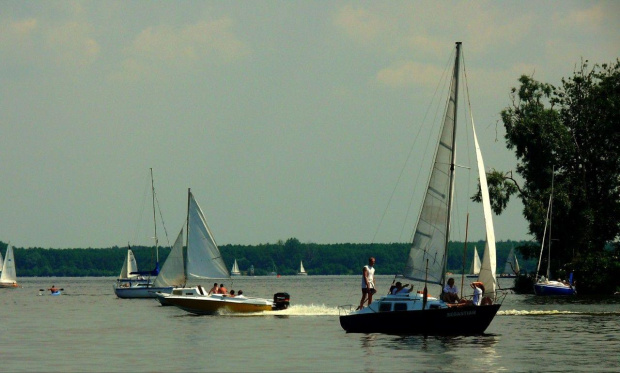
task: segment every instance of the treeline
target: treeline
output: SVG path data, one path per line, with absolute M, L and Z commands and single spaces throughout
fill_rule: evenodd
M 302 243 L 294 237 L 285 242 L 281 241 L 271 244 L 247 245 L 224 245 L 219 247 L 225 262 L 230 268 L 236 258 L 241 272 L 247 272 L 252 265 L 256 276 L 267 275 L 275 269 L 281 275 L 295 275 L 302 260 L 309 275 L 349 275 L 361 273 L 361 269 L 367 262 L 368 257 L 373 256 L 377 259 L 377 274 L 398 274 L 402 270 L 410 248 L 410 243 L 364 244 L 326 244 Z M 32 248 L 14 248 L 17 273 L 19 277 L 61 276 L 77 277 L 92 276 L 118 276 L 127 252 L 127 247 L 58 249 Z M 463 242 L 450 242 L 447 269 L 456 274 L 470 269 L 475 245 L 482 259 L 484 242 L 468 243 L 465 266 L 462 265 L 464 246 Z M 154 247 L 137 246 L 132 248 L 140 270 L 154 269 L 156 260 Z M 497 271 L 501 274 L 506 259 L 511 248 L 520 246 L 524 242 L 508 241 L 497 242 Z M 524 260 L 517 254 L 521 268 L 530 273 L 537 265 L 534 259 Z M 170 248 L 159 248 L 159 261 L 161 266 L 170 252 Z M 4 257 L 7 244 L 0 242 L 0 249 Z

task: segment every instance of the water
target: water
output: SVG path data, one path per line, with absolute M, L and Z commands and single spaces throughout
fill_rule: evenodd
M 112 289 L 114 278 L 20 278 L 21 289 L 0 289 L 0 305 L 3 317 L 0 323 L 0 371 L 5 372 L 144 372 L 148 371 L 177 372 L 346 372 L 481 371 L 496 372 L 561 371 L 616 372 L 620 364 L 620 297 L 592 298 L 547 298 L 508 294 L 500 311 L 484 335 L 471 337 L 438 337 L 346 334 L 338 323 L 338 305 L 359 303 L 359 276 L 291 276 L 279 278 L 271 277 L 236 278 L 229 289 L 242 290 L 248 295 L 271 298 L 274 292 L 286 291 L 291 294 L 292 307 L 280 313 L 247 315 L 194 316 L 173 307 L 162 307 L 154 300 L 117 300 Z M 46 289 L 52 285 L 66 289 L 62 296 L 39 295 L 39 289 Z M 392 278 L 378 275 L 378 287 L 387 290 Z M 508 287 L 512 280 L 502 278 L 501 284 Z

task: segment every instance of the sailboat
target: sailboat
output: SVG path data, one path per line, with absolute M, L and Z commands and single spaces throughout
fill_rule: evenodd
M 177 261 L 183 264 L 176 266 L 176 272 L 170 271 L 170 273 L 176 273 L 183 278 L 185 282 L 212 279 L 231 279 L 218 247 L 208 226 L 202 210 L 189 189 L 188 191 L 188 200 L 186 256 L 186 261 L 182 261 L 183 255 L 179 255 Z M 278 310 L 288 308 L 290 298 L 287 293 L 274 293 L 274 300 L 241 296 L 232 297 L 222 294 L 211 294 L 200 285 L 187 288 L 186 284 L 179 288 L 175 288 L 168 292 L 159 292 L 155 294 L 162 305 L 172 305 L 191 313 L 202 315 L 224 312 L 243 313 Z M 164 272 L 168 275 L 167 268 L 161 268 Z M 183 246 L 175 244 L 175 248 Z
M 499 277 L 506 278 L 515 278 L 520 272 L 520 270 L 517 258 L 514 252 L 514 248 L 512 247 L 506 260 L 503 272 Z
M 303 263 L 304 262 L 300 261 L 300 268 L 297 274 L 298 275 L 306 276 L 307 274 L 303 265 Z
M 159 262 L 157 228 L 155 198 L 155 192 L 152 167 L 150 170 L 152 198 L 153 212 L 154 234 L 156 261 L 155 268 L 151 271 L 138 271 L 136 262 L 131 248 L 128 248 L 128 252 L 119 277 L 114 286 L 114 291 L 117 297 L 122 298 L 156 298 L 155 292 L 160 291 L 170 291 L 172 288 L 168 286 L 164 287 L 157 287 L 153 285 L 155 278 L 160 272 Z
M 0 254 L 0 274 L 2 271 L 4 261 L 1 252 Z
M 231 271 L 230 275 L 233 276 L 241 276 L 241 273 L 238 266 L 236 259 L 235 258 Z
M 576 294 L 576 291 L 573 286 L 572 273 L 568 282 L 556 281 L 550 280 L 551 245 L 552 210 L 553 202 L 554 177 L 552 175 L 552 183 L 551 192 L 548 204 L 547 216 L 544 229 L 536 275 L 536 282 L 534 285 L 534 293 L 539 296 L 556 295 L 568 296 Z M 545 239 L 547 228 L 547 223 L 549 223 L 548 254 L 546 276 L 538 277 L 545 243 Z
M 340 306 L 340 323 L 344 331 L 358 333 L 419 334 L 426 335 L 470 335 L 483 333 L 492 321 L 500 307 L 495 301 L 496 296 L 495 261 L 495 239 L 485 170 L 472 119 L 472 130 L 477 157 L 479 179 L 481 188 L 486 234 L 486 244 L 479 279 L 484 282 L 485 290 L 479 306 L 470 302 L 459 304 L 450 304 L 429 295 L 427 284 L 446 285 L 446 273 L 447 251 L 450 232 L 454 181 L 457 107 L 461 42 L 456 42 L 456 55 L 447 107 L 430 177 L 422 207 L 415 230 L 411 250 L 404 266 L 403 277 L 411 280 L 424 282 L 424 291 L 387 295 L 356 311 L 351 311 L 352 306 Z
M 2 272 L 0 275 L 0 288 L 14 288 L 18 287 L 17 280 L 15 264 L 13 251 L 13 247 L 8 243 L 6 251 L 4 261 L 2 267 Z
M 473 260 L 471 265 L 470 270 L 466 277 L 471 278 L 477 278 L 479 275 L 481 264 L 480 258 L 476 248 L 474 245 L 474 253 Z

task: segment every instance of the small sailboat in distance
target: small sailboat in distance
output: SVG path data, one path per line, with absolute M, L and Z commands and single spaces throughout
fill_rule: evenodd
M 236 259 L 235 258 L 230 274 L 232 276 L 241 276 L 241 273 L 238 266 Z
M 520 270 L 517 258 L 514 252 L 514 248 L 512 247 L 506 260 L 503 272 L 499 277 L 506 278 L 515 278 L 520 272 Z
M 474 254 L 472 262 L 469 273 L 465 277 L 472 278 L 477 278 L 479 274 L 481 267 L 481 261 L 476 247 L 474 245 Z
M 300 268 L 298 273 L 296 274 L 299 275 L 304 276 L 308 275 L 303 265 L 303 261 L 300 261 Z
M 13 247 L 8 243 L 5 255 L 4 262 L 2 268 L 2 272 L 0 275 L 0 288 L 14 288 L 18 287 L 17 280 L 15 264 L 13 251 Z

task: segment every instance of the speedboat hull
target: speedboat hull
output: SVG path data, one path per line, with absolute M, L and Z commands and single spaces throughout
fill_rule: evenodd
M 576 293 L 573 287 L 566 285 L 562 283 L 553 281 L 548 283 L 538 283 L 534 285 L 534 291 L 536 295 L 541 296 L 551 296 L 555 295 L 562 296 L 568 296 L 573 295 Z
M 340 323 L 343 329 L 349 333 L 378 333 L 404 335 L 476 335 L 484 333 L 492 321 L 500 307 L 499 303 L 490 305 L 478 306 L 471 305 L 445 308 L 367 313 L 359 313 L 340 316 Z
M 208 296 L 170 296 L 165 298 L 167 303 L 188 312 L 199 315 L 211 315 L 228 312 L 235 313 L 251 313 L 256 312 L 271 311 L 273 307 L 270 301 L 260 299 L 238 298 L 232 298 L 228 299 L 224 297 Z

